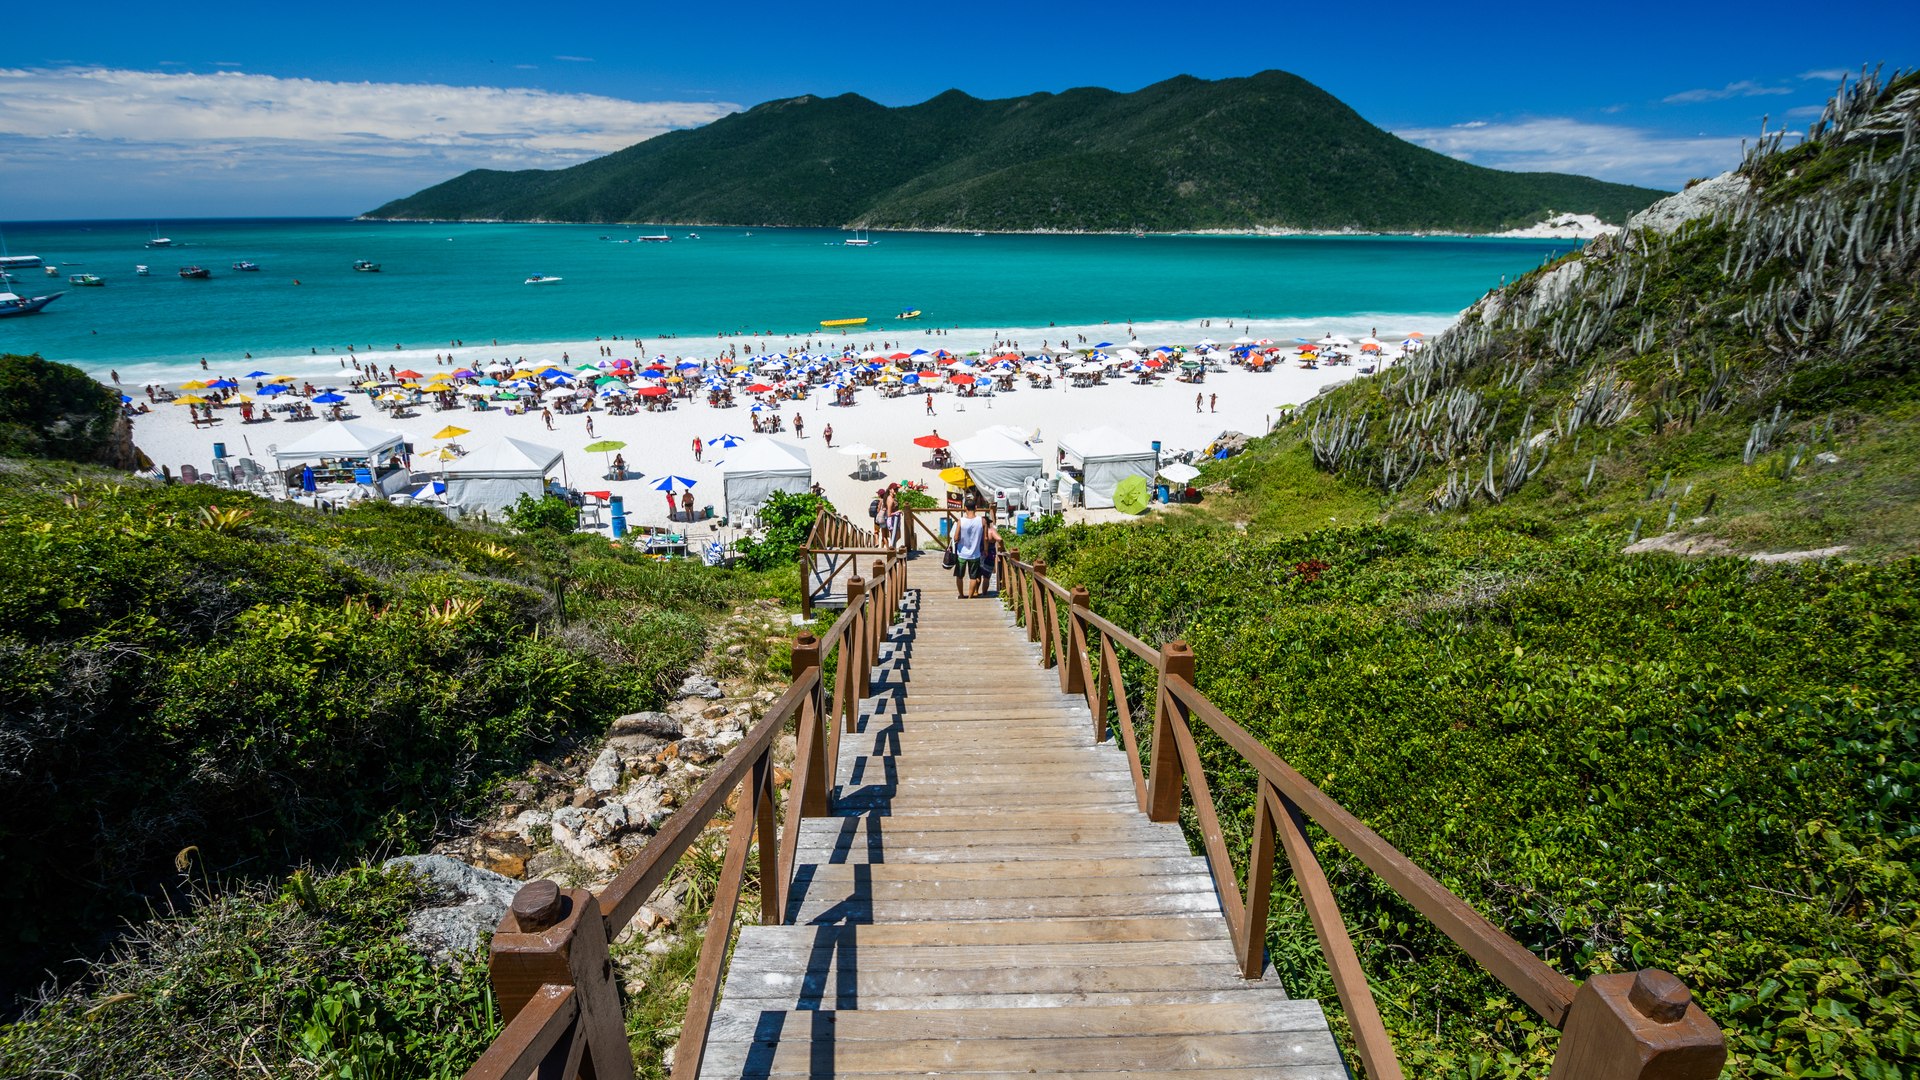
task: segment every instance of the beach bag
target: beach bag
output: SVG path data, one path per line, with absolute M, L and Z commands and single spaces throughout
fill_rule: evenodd
M 946 569 L 951 569 L 955 567 L 957 560 L 956 553 L 950 548 L 943 552 L 942 559 L 942 567 Z
M 880 500 L 876 499 L 870 501 L 868 515 L 870 520 L 877 520 L 880 515 Z

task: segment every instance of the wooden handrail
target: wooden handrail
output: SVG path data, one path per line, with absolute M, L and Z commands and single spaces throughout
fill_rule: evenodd
M 532 1074 L 569 1080 L 582 1074 L 610 1080 L 634 1076 L 634 1064 L 626 1042 L 608 947 L 731 799 L 737 799 L 721 875 L 716 887 L 672 1074 L 685 1080 L 697 1077 L 752 851 L 757 846 L 762 922 L 783 922 L 803 818 L 831 813 L 841 716 L 852 729 L 871 674 L 906 591 L 906 552 L 882 548 L 889 557 L 872 563 L 870 582 L 854 577 L 847 608 L 820 639 L 803 632 L 794 643 L 792 681 L 763 716 L 600 895 L 539 881 L 522 886 L 495 936 L 489 965 L 507 1025 L 467 1075 L 472 1080 L 519 1080 Z M 772 750 L 790 720 L 796 727 L 797 755 L 785 815 L 777 813 Z M 822 511 L 816 515 L 814 530 L 821 538 L 860 542 L 848 523 Z M 830 689 L 822 679 L 822 663 L 838 648 L 838 671 Z
M 1631 975 L 1597 975 L 1578 987 L 1433 878 L 1219 709 L 1194 684 L 1194 656 L 1182 641 L 1154 649 L 1094 611 L 1085 589 L 1069 589 L 1048 577 L 1045 561 L 1022 562 L 1015 550 L 1000 559 L 1001 596 L 1040 647 L 1042 666 L 1062 665 L 1062 691 L 1083 695 L 1094 715 L 1094 739 L 1109 737 L 1108 708 L 1115 712 L 1141 808 L 1155 821 L 1175 821 L 1189 798 L 1244 977 L 1259 978 L 1264 972 L 1264 938 L 1276 849 L 1285 852 L 1370 1080 L 1399 1080 L 1402 1073 L 1335 897 L 1303 828 L 1309 818 L 1438 927 L 1469 956 L 1563 1034 L 1550 1080 L 1705 1080 L 1718 1075 L 1726 1054 L 1724 1036 L 1671 975 L 1650 969 Z M 1255 772 L 1254 826 L 1244 894 L 1238 881 L 1191 726 L 1196 717 Z M 1150 762 L 1144 764 L 1117 647 L 1152 665 L 1157 673 Z

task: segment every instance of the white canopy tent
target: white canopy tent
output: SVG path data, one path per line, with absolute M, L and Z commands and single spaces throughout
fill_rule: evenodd
M 812 477 L 810 459 L 805 451 L 796 446 L 773 439 L 763 439 L 732 452 L 720 465 L 723 481 L 726 512 L 731 520 L 738 522 L 751 515 L 775 492 L 804 493 L 811 489 Z
M 328 423 L 290 445 L 274 449 L 275 462 L 283 469 L 292 465 L 329 460 L 380 462 L 399 451 L 406 439 L 401 433 L 350 422 Z
M 537 499 L 546 491 L 546 475 L 558 464 L 563 466 L 564 456 L 562 451 L 514 438 L 504 438 L 497 442 L 484 446 L 448 465 L 445 471 L 447 502 L 469 512 L 487 511 L 497 513 L 514 504 L 524 494 Z
M 1150 483 L 1158 470 L 1157 455 L 1150 443 L 1108 428 L 1103 427 L 1062 436 L 1058 443 L 1059 452 L 1066 462 L 1081 469 L 1085 506 L 1089 508 L 1109 508 L 1113 506 L 1113 493 L 1117 484 L 1127 476 L 1140 475 Z
M 990 498 L 997 492 L 1006 492 L 1008 507 L 1024 508 L 1027 479 L 1041 476 L 1044 466 L 1042 457 L 1024 444 L 996 431 L 983 431 L 952 444 L 948 451 L 956 464 L 965 468 L 974 486 Z

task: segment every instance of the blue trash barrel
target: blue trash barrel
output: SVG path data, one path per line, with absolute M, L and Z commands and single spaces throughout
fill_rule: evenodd
M 1153 440 L 1151 444 L 1152 449 L 1157 458 L 1162 448 L 1162 444 L 1160 440 Z
M 215 442 L 213 445 L 213 457 L 217 460 L 224 460 L 227 456 L 224 442 Z
M 1163 484 L 1157 486 L 1159 501 L 1163 504 L 1169 503 L 1169 487 Z
M 1015 523 L 1016 535 L 1025 535 L 1029 515 L 1028 511 L 1022 510 L 1015 513 Z
M 942 540 L 947 538 L 949 534 L 951 525 L 951 519 L 943 516 L 939 521 L 939 535 Z
M 611 532 L 615 539 L 622 538 L 626 533 L 627 521 L 624 509 L 624 501 L 622 496 L 614 495 L 609 499 Z

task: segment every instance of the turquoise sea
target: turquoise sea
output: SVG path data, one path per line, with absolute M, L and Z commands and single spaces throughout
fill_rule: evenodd
M 712 339 L 719 332 L 806 334 L 827 319 L 870 317 L 862 337 L 932 327 L 1002 330 L 1017 338 L 1017 328 L 1199 319 L 1298 321 L 1379 325 L 1383 335 L 1444 321 L 1500 281 L 1570 249 L 1567 241 L 1456 238 L 1147 236 L 872 233 L 869 247 L 845 247 L 840 230 L 505 224 L 431 224 L 275 219 L 0 224 L 8 252 L 39 256 L 61 269 L 58 280 L 34 271 L 16 274 L 13 290 L 33 296 L 57 289 L 68 293 L 38 315 L 0 320 L 0 352 L 31 352 L 141 381 L 198 369 L 203 356 L 216 372 L 253 358 L 327 355 L 344 347 L 430 349 L 452 343 L 534 345 L 596 337 Z M 71 273 L 98 274 L 104 288 L 75 288 L 64 280 Z M 191 263 L 212 270 L 212 280 L 183 280 L 176 270 Z M 533 273 L 561 276 L 557 286 L 525 286 Z M 382 263 L 378 274 L 353 272 L 358 258 Z M 908 308 L 925 312 L 918 324 L 894 322 Z M 671 243 L 638 243 L 639 235 L 670 233 Z M 171 237 L 172 249 L 144 247 L 155 234 Z M 261 265 L 255 274 L 229 269 L 239 259 Z

